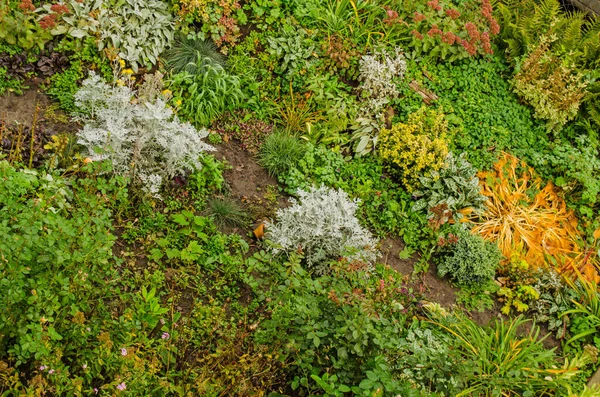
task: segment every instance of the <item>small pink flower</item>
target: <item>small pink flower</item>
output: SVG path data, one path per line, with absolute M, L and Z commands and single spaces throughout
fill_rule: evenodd
M 87 364 L 83 364 L 82 367 L 84 370 L 87 369 Z
M 170 334 L 168 332 L 164 332 L 161 337 L 162 337 L 162 339 L 166 340 L 170 338 Z
M 122 384 L 117 385 L 117 388 L 122 391 L 126 389 L 126 385 L 125 382 L 120 383 Z
M 43 365 L 38 368 L 40 369 L 38 370 L 43 371 L 47 369 L 47 366 Z
M 99 391 L 98 388 L 94 388 L 93 390 L 96 395 Z
M 48 374 L 53 374 L 55 371 L 52 369 L 51 368 L 48 372 Z
M 121 348 L 121 355 L 123 356 L 127 356 L 127 349 L 125 348 Z

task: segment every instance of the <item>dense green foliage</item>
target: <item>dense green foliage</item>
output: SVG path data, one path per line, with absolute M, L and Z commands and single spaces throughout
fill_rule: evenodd
M 558 0 L 152 0 L 66 1 L 10 0 L 0 5 L 0 94 L 9 98 L 0 118 L 0 394 L 70 396 L 410 396 L 599 396 L 599 388 L 584 386 L 599 364 L 600 172 L 598 128 L 600 124 L 600 40 L 598 18 L 564 10 Z M 55 103 L 20 104 L 28 87 L 44 91 Z M 502 318 L 480 326 L 463 311 L 488 310 L 479 319 Z M 200 140 L 204 136 L 217 149 L 214 157 L 200 152 L 212 149 Z M 546 336 L 530 319 L 542 324 L 553 336 Z M 14 114 L 14 105 L 33 114 Z
M 447 275 L 459 285 L 466 286 L 483 285 L 492 281 L 494 277 L 502 256 L 499 249 L 494 243 L 485 241 L 480 236 L 472 234 L 467 230 L 461 227 L 451 228 L 451 232 L 445 240 L 437 258 L 437 266 L 438 274 L 443 277 Z

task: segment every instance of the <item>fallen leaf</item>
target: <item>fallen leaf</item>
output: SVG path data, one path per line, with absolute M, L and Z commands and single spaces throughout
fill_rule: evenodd
M 253 232 L 254 236 L 258 239 L 262 239 L 264 236 L 264 223 L 261 223 Z

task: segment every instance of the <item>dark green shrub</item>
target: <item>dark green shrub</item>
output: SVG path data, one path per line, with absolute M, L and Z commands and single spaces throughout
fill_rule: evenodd
M 471 285 L 482 284 L 493 280 L 496 270 L 502 257 L 499 249 L 495 243 L 486 241 L 481 236 L 473 234 L 468 230 L 460 227 L 455 227 L 452 234 L 442 241 L 442 247 L 440 251 L 437 263 L 438 275 L 441 277 L 448 276 L 459 285 L 463 285 L 467 286 Z

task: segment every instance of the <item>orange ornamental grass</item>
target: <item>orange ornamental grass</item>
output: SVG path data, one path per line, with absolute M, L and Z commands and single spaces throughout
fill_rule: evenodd
M 486 212 L 474 220 L 475 225 L 472 231 L 489 240 L 496 241 L 505 257 L 510 258 L 513 251 L 521 250 L 527 263 L 533 266 L 541 267 L 550 262 L 563 272 L 571 272 L 575 270 L 593 279 L 599 278 L 595 266 L 597 262 L 596 254 L 590 250 L 582 251 L 579 244 L 582 239 L 577 229 L 577 219 L 571 210 L 567 209 L 564 200 L 558 196 L 551 182 L 542 188 L 542 182 L 531 167 L 510 154 L 504 153 L 492 170 L 478 173 L 483 194 L 488 198 Z

